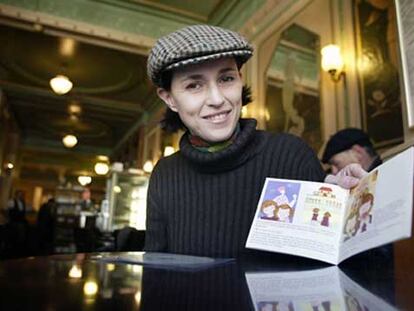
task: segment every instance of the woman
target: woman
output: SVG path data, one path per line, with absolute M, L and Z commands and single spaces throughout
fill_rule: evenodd
M 148 75 L 157 88 L 158 95 L 168 107 L 164 128 L 173 129 L 183 127 L 187 130 L 180 142 L 180 151 L 158 162 L 152 174 L 148 191 L 146 244 L 144 250 L 219 257 L 237 257 L 246 252 L 245 243 L 264 182 L 266 177 L 319 181 L 324 181 L 325 175 L 314 152 L 299 138 L 287 134 L 273 135 L 256 129 L 256 121 L 252 119 L 240 119 L 242 105 L 248 102 L 248 94 L 243 86 L 240 69 L 253 53 L 251 45 L 239 34 L 222 28 L 204 25 L 197 25 L 184 28 L 159 39 L 151 51 L 148 60 Z

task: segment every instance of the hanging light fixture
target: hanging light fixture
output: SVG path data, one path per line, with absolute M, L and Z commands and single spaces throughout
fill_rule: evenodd
M 108 173 L 109 169 L 109 167 L 107 163 L 101 162 L 97 162 L 94 167 L 95 172 L 99 175 L 106 175 Z
M 91 183 L 92 182 L 92 178 L 91 176 L 87 176 L 83 175 L 84 176 L 78 176 L 78 180 L 79 184 L 82 184 L 80 185 L 85 186 Z
M 77 143 L 78 141 L 76 136 L 70 134 L 63 137 L 62 141 L 65 147 L 69 148 L 73 148 Z
M 50 85 L 52 89 L 56 94 L 61 95 L 68 93 L 72 88 L 73 87 L 73 83 L 69 80 L 69 78 L 63 75 L 58 75 L 56 76 L 50 80 Z

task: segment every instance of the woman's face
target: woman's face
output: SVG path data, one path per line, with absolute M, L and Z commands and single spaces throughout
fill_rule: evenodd
M 163 89 L 158 89 L 158 94 L 163 101 L 168 105 L 170 109 L 178 113 L 182 121 L 193 135 L 195 135 L 209 142 L 220 142 L 229 139 L 233 133 L 240 117 L 242 102 L 242 82 L 240 73 L 233 58 L 221 58 L 221 59 L 209 61 L 201 64 L 188 66 L 178 69 L 173 72 L 170 92 Z

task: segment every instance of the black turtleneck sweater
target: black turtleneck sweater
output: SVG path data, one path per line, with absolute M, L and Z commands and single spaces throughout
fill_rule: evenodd
M 249 251 L 244 247 L 266 177 L 318 181 L 322 181 L 325 175 L 315 154 L 300 138 L 286 134 L 275 135 L 262 131 L 256 130 L 256 121 L 251 119 L 240 120 L 241 129 L 233 144 L 223 150 L 213 153 L 200 152 L 189 143 L 187 133 L 180 140 L 180 151 L 159 161 L 152 174 L 148 191 L 147 206 L 147 225 L 145 251 L 157 251 L 215 257 L 237 257 Z

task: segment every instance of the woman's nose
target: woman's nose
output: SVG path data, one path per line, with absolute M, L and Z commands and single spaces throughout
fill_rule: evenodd
M 215 84 L 213 84 L 209 86 L 208 93 L 207 104 L 213 106 L 219 106 L 223 104 L 224 102 L 224 97 L 220 88 Z

